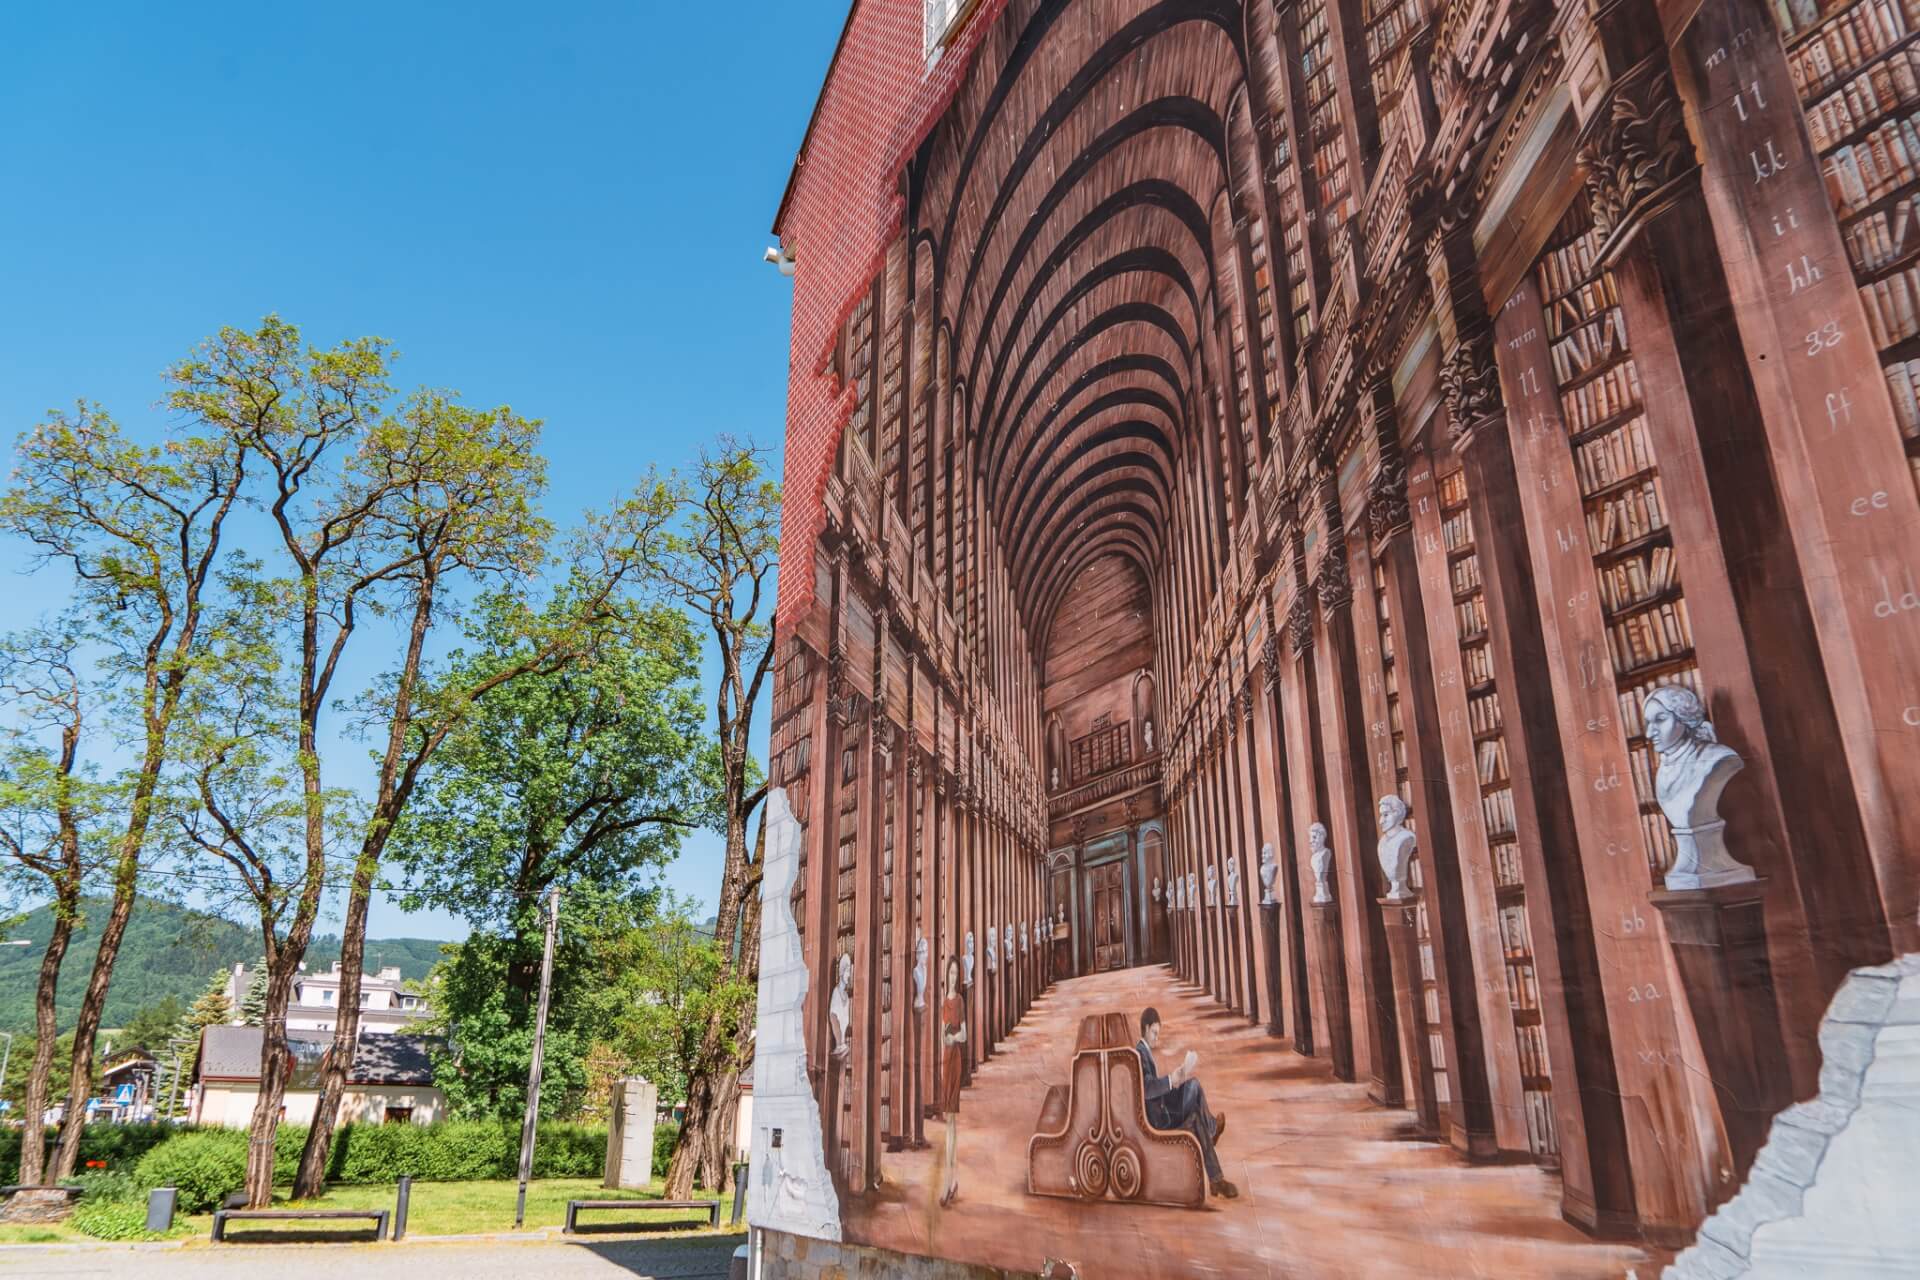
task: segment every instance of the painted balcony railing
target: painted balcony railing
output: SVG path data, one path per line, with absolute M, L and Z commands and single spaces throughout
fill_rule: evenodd
M 1160 758 L 1155 755 L 1121 769 L 1110 772 L 1051 797 L 1048 803 L 1049 817 L 1059 818 L 1113 797 L 1120 796 L 1153 784 L 1160 772 Z

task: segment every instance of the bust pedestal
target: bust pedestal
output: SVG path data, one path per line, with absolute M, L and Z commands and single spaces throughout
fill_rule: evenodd
M 1335 1078 L 1351 1083 L 1355 1077 L 1350 1013 L 1345 972 L 1345 961 L 1338 902 L 1315 903 L 1312 908 L 1318 922 L 1314 932 L 1321 998 L 1326 1015 L 1329 1054 Z
M 1400 1031 L 1414 1091 L 1413 1108 L 1417 1125 L 1428 1136 L 1443 1137 L 1437 1096 L 1434 1085 L 1432 1055 L 1425 1014 L 1417 918 L 1420 896 L 1415 890 L 1401 897 L 1388 896 L 1377 899 L 1386 933 Z
M 1280 942 L 1281 905 L 1277 900 L 1261 903 L 1260 912 L 1263 926 L 1261 940 L 1265 960 L 1267 1005 L 1269 1013 L 1267 1028 L 1270 1036 L 1284 1039 L 1285 1031 L 1282 1013 L 1280 968 L 1282 956 Z
M 1648 899 L 1661 914 L 1712 1079 L 1716 1085 L 1734 1167 L 1730 1187 L 1739 1187 L 1765 1141 L 1775 1113 L 1793 1101 L 1778 1009 L 1775 1001 L 1764 919 L 1764 878 L 1710 888 L 1652 890 Z

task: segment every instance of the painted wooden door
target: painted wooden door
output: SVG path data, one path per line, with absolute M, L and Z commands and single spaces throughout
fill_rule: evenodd
M 1093 869 L 1094 967 L 1096 972 L 1125 967 L 1127 963 L 1125 926 L 1127 905 L 1125 864 L 1116 863 Z

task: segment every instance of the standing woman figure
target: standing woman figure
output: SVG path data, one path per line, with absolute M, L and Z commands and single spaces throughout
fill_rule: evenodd
M 950 1205 L 957 1196 L 957 1121 L 967 1030 L 965 1006 L 959 994 L 961 969 L 958 957 L 950 957 L 946 964 L 940 1015 L 942 1054 L 942 1089 L 941 1106 L 945 1119 L 945 1148 L 940 1206 Z

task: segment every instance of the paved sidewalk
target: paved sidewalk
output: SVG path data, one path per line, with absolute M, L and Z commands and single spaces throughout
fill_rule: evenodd
M 139 1277 L 143 1280 L 355 1280 L 519 1280 L 523 1277 L 564 1277 L 568 1280 L 725 1280 L 734 1249 L 746 1239 L 743 1233 L 724 1236 L 665 1240 L 623 1239 L 529 1242 L 497 1240 L 448 1242 L 410 1241 L 397 1244 L 187 1246 L 187 1248 L 0 1246 L 0 1277 L 69 1280 Z

